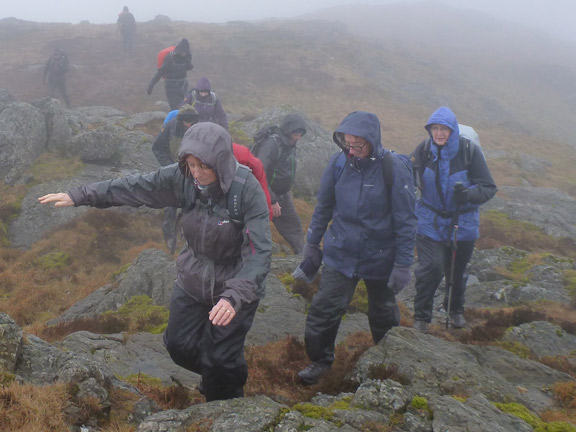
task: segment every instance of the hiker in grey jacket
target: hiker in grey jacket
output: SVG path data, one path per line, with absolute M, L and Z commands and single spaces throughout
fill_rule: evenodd
M 304 235 L 300 218 L 297 213 L 292 200 L 291 189 L 294 182 L 296 171 L 296 144 L 306 132 L 306 121 L 298 114 L 287 114 L 281 122 L 279 135 L 273 134 L 263 142 L 255 154 L 261 161 L 265 168 L 271 199 L 273 214 L 273 222 L 278 231 L 289 244 L 295 254 L 302 252 L 304 241 Z
M 170 304 L 170 317 L 164 337 L 166 347 L 172 358 L 177 364 L 202 376 L 202 386 L 207 401 L 241 397 L 248 373 L 243 351 L 245 338 L 250 328 L 260 300 L 264 296 L 265 279 L 270 267 L 272 242 L 270 234 L 269 213 L 264 192 L 254 176 L 248 172 L 239 199 L 242 216 L 242 222 L 232 220 L 227 209 L 227 196 L 237 175 L 246 168 L 239 165 L 233 155 L 230 135 L 221 126 L 211 123 L 198 123 L 187 130 L 181 144 L 178 163 L 164 167 L 153 173 L 142 175 L 138 174 L 74 188 L 67 193 L 48 194 L 39 198 L 41 204 L 54 202 L 56 207 L 89 205 L 100 208 L 123 205 L 159 208 L 169 206 L 183 208 L 182 233 L 187 243 L 177 260 L 177 275 Z

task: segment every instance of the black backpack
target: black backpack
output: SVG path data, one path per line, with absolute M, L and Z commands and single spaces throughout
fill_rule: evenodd
M 276 125 L 272 125 L 270 126 L 265 126 L 257 131 L 253 138 L 253 143 L 251 147 L 252 153 L 257 157 L 263 143 L 270 137 L 274 139 L 279 146 L 280 144 L 280 128 Z

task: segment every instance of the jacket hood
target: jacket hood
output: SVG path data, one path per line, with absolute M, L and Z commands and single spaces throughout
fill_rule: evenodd
M 425 127 L 429 134 L 431 139 L 433 140 L 432 135 L 430 131 L 430 126 L 433 124 L 438 124 L 443 125 L 449 127 L 452 131 L 446 145 L 449 147 L 453 147 L 454 145 L 458 145 L 460 132 L 459 131 L 459 126 L 455 114 L 447 107 L 440 107 L 431 115 Z
M 348 154 L 348 150 L 344 146 L 343 134 L 348 134 L 361 137 L 370 142 L 372 149 L 372 155 L 377 154 L 378 149 L 382 147 L 381 140 L 380 123 L 378 117 L 373 113 L 361 111 L 356 111 L 347 115 L 336 129 L 333 135 L 334 142 L 343 150 Z
M 282 120 L 280 127 L 281 133 L 286 137 L 290 137 L 291 134 L 297 130 L 303 130 L 303 135 L 306 134 L 307 129 L 306 128 L 306 123 L 303 117 L 297 114 L 287 114 Z
M 221 190 L 225 193 L 227 193 L 234 179 L 237 163 L 233 154 L 231 138 L 227 131 L 222 127 L 214 123 L 208 122 L 202 122 L 194 125 L 187 130 L 183 138 L 178 153 L 180 171 L 186 176 L 187 173 L 185 157 L 189 155 L 193 155 L 215 170 Z
M 186 54 L 190 53 L 190 46 L 188 41 L 185 37 L 177 44 L 174 50 L 174 53 L 179 54 Z
M 178 120 L 182 121 L 186 120 L 188 121 L 192 121 L 193 123 L 197 123 L 198 121 L 198 113 L 195 108 L 191 105 L 189 104 L 185 104 L 178 109 L 177 118 Z
M 195 87 L 196 90 L 199 91 L 210 91 L 211 89 L 211 84 L 207 77 L 203 77 L 199 79 Z

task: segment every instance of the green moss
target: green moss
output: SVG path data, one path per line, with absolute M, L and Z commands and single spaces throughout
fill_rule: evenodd
M 48 270 L 52 269 L 65 267 L 70 264 L 71 258 L 67 253 L 59 252 L 52 252 L 40 257 L 35 260 L 35 264 L 44 270 Z
M 9 385 L 14 381 L 16 377 L 14 374 L 6 372 L 0 372 L 0 389 Z
M 564 279 L 564 286 L 567 291 L 572 298 L 576 297 L 576 270 L 574 270 L 568 269 L 570 270 L 565 270 L 563 275 Z
M 501 341 L 495 343 L 495 345 L 507 350 L 522 358 L 528 359 L 532 357 L 532 351 L 526 346 L 518 342 Z
M 516 403 L 504 403 L 492 402 L 496 407 L 502 411 L 515 416 L 523 420 L 533 428 L 535 432 L 576 432 L 576 426 L 563 422 L 555 422 L 547 423 L 540 419 L 537 415 L 532 413 L 523 405 Z
M 365 283 L 362 279 L 358 284 L 349 307 L 349 312 L 357 312 L 368 313 L 368 296 L 366 287 Z
M 131 264 L 132 263 L 127 263 L 111 274 L 111 279 L 114 280 L 118 277 L 123 274 L 130 268 Z
M 291 273 L 285 273 L 281 275 L 278 278 L 283 285 L 288 289 L 291 291 L 295 283 L 295 280 Z
M 162 383 L 161 379 L 154 377 L 141 373 L 137 374 L 133 374 L 126 377 L 120 377 L 118 378 L 136 387 L 139 385 L 145 385 L 152 388 L 161 388 L 165 386 Z
M 465 398 L 460 396 L 452 395 L 451 397 L 457 401 L 463 403 L 468 399 Z
M 316 419 L 320 419 L 332 422 L 338 426 L 341 425 L 339 421 L 334 421 L 334 414 L 333 409 L 307 403 L 298 403 L 292 407 L 292 409 L 299 412 L 304 416 L 310 418 Z
M 350 409 L 350 404 L 353 398 L 352 396 L 348 396 L 334 402 L 334 403 L 330 404 L 330 409 L 346 410 Z
M 165 329 L 167 325 L 169 313 L 168 309 L 163 306 L 158 306 L 153 304 L 152 299 L 145 295 L 140 295 L 131 298 L 116 311 L 106 311 L 103 316 L 111 316 L 116 317 L 126 322 L 131 331 L 144 331 L 156 334 L 162 333 Z
M 427 399 L 423 397 L 417 396 L 415 396 L 412 400 L 410 405 L 416 409 L 420 409 L 429 410 L 428 403 Z

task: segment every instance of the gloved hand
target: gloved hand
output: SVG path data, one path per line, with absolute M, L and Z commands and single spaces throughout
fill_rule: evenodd
M 392 272 L 388 281 L 388 288 L 392 289 L 395 294 L 399 294 L 402 289 L 410 282 L 411 278 L 411 270 L 409 266 L 394 265 Z
M 453 198 L 454 202 L 459 205 L 463 205 L 469 202 L 469 190 L 461 183 L 456 183 L 454 187 L 452 188 L 454 189 Z
M 151 84 L 150 84 L 147 89 L 147 94 L 150 95 L 151 95 L 152 91 L 154 86 Z
M 303 249 L 303 260 L 300 264 L 294 271 L 292 275 L 296 279 L 302 280 L 308 283 L 312 283 L 314 280 L 322 263 L 323 253 L 319 245 L 313 245 L 306 243 Z

